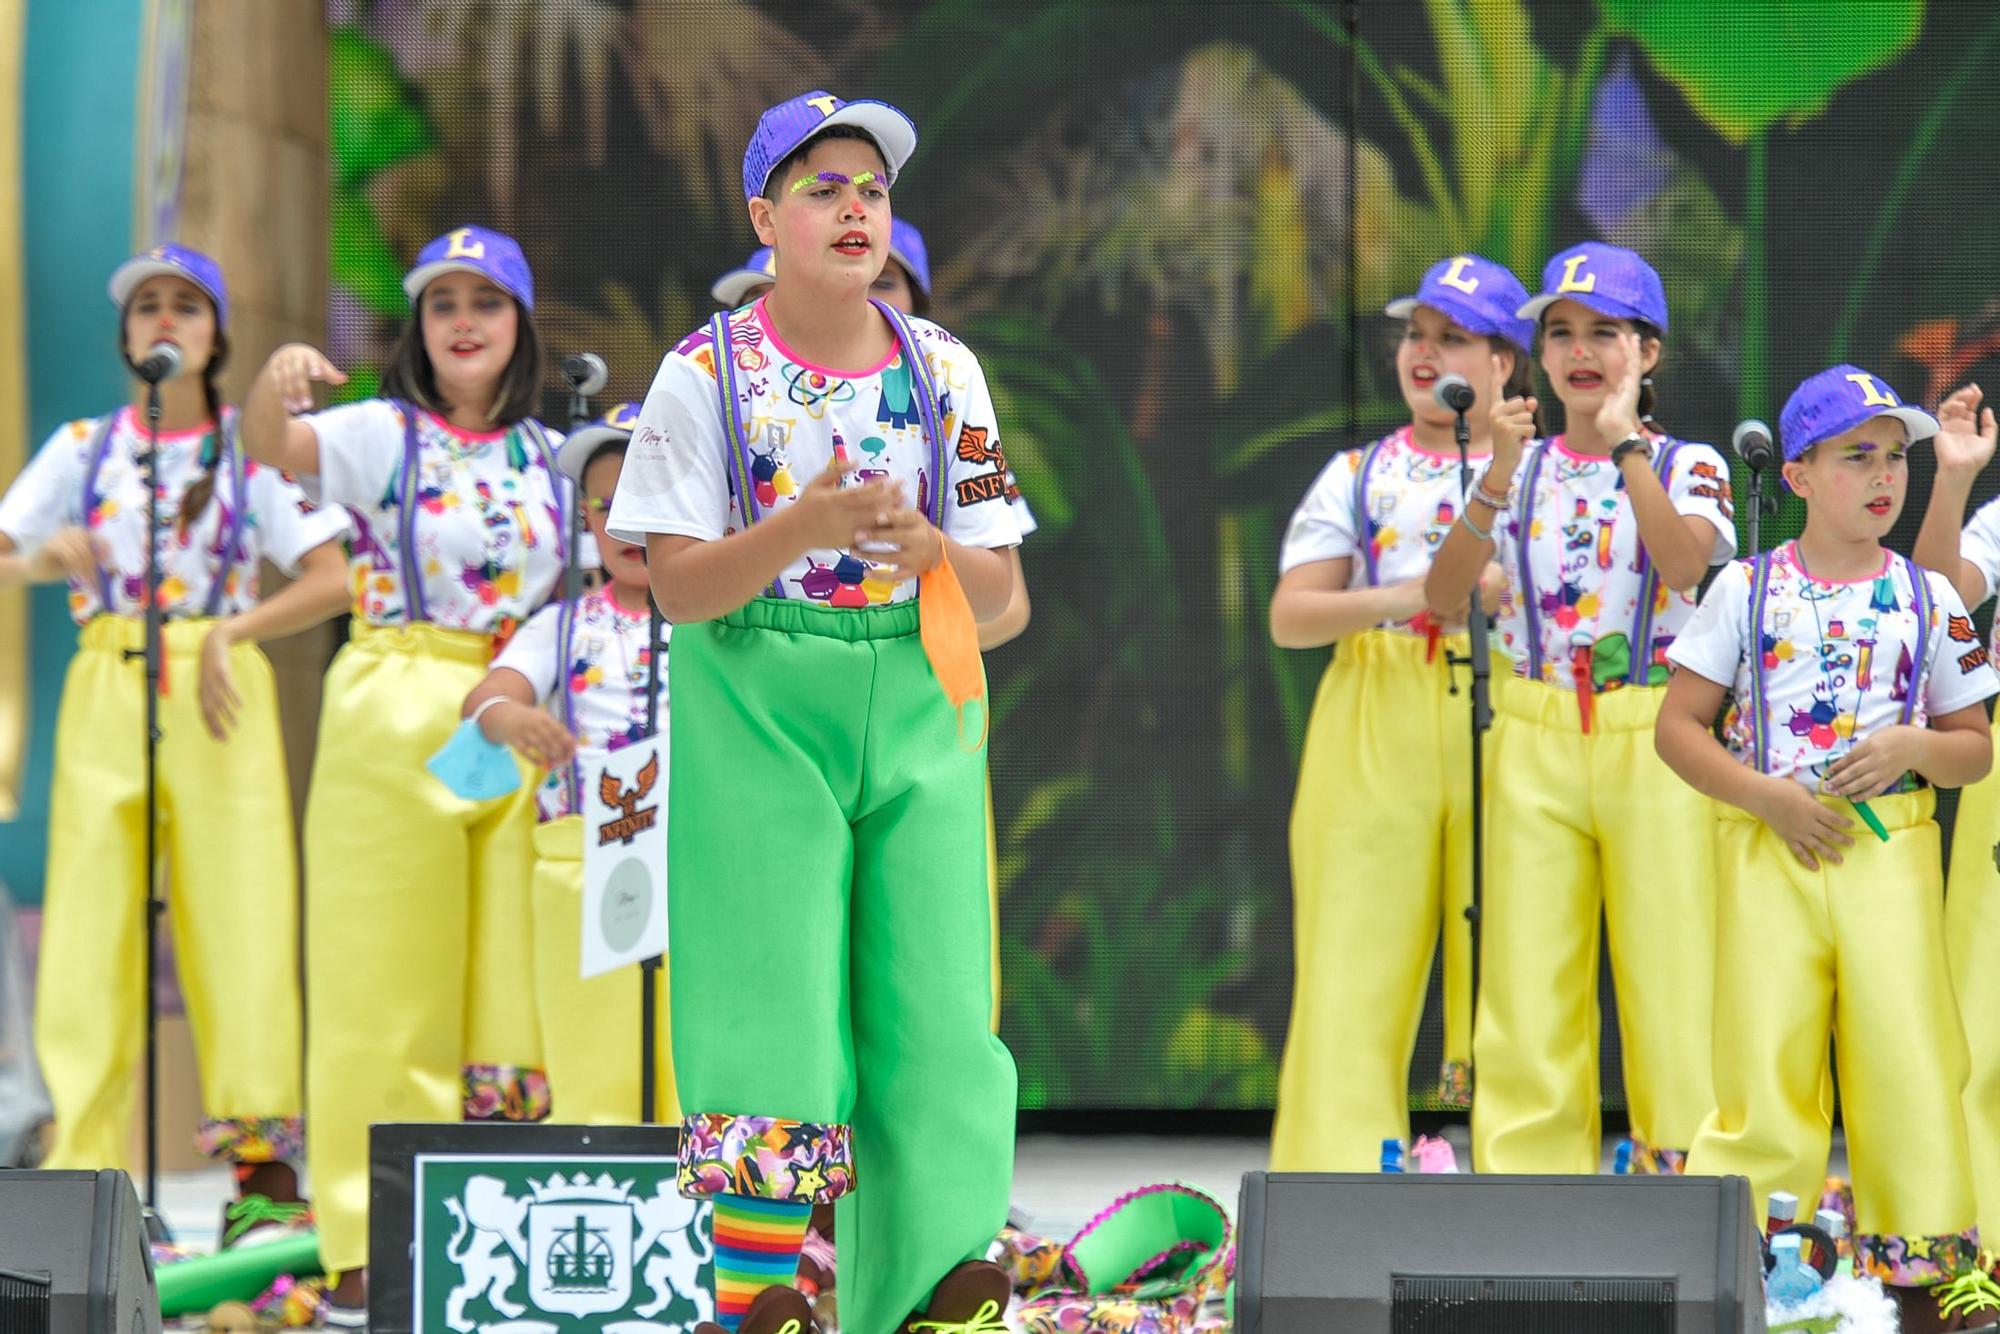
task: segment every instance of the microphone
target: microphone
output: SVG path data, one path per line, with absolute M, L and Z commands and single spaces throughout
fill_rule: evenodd
M 1775 461 L 1775 454 L 1769 427 L 1760 420 L 1750 419 L 1742 422 L 1736 427 L 1732 437 L 1732 448 L 1751 470 L 1760 471 L 1770 468 Z
M 1434 396 L 1439 405 L 1456 413 L 1463 414 L 1471 409 L 1475 401 L 1475 392 L 1464 376 L 1448 374 L 1439 379 L 1434 386 Z
M 160 341 L 153 345 L 144 359 L 134 364 L 133 371 L 145 383 L 155 385 L 172 378 L 180 371 L 182 363 L 182 350 L 172 342 Z
M 581 395 L 594 395 L 603 390 L 608 380 L 608 369 L 603 359 L 595 353 L 585 352 L 566 356 L 562 364 L 562 372 L 573 393 Z

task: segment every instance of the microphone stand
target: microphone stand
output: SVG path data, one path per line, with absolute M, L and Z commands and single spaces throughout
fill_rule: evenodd
M 659 977 L 664 957 L 655 955 L 641 961 L 641 1051 L 640 1056 L 641 1124 L 653 1124 L 657 1118 L 657 1002 Z M 574 606 L 580 604 L 582 593 L 581 546 L 585 529 L 582 517 L 585 502 L 581 478 L 576 480 L 570 515 L 570 556 L 565 573 L 564 597 Z M 649 594 L 649 635 L 646 727 L 649 738 L 658 731 L 659 641 L 662 619 Z M 570 380 L 569 416 L 572 435 L 591 420 L 591 405 L 582 380 Z
M 1761 519 L 1767 516 L 1775 516 L 1778 506 L 1776 498 L 1764 495 L 1764 469 L 1746 458 L 1745 462 L 1749 475 L 1748 497 L 1749 501 L 1748 533 L 1750 554 L 1755 555 L 1762 553 L 1761 538 Z
M 157 878 L 158 836 L 158 750 L 162 735 L 159 714 L 162 668 L 159 549 L 162 527 L 158 496 L 159 431 L 162 414 L 161 392 L 157 378 L 148 382 L 146 411 L 148 448 L 142 460 L 141 475 L 147 493 L 148 527 L 142 648 L 124 650 L 125 660 L 143 659 L 145 699 L 144 819 L 145 912 L 144 963 L 145 1024 L 144 1033 L 145 1204 L 150 1223 L 158 1227 L 159 1073 L 156 995 L 159 916 L 164 909 Z
M 1490 696 L 1491 658 L 1489 646 L 1490 619 L 1482 605 L 1479 585 L 1475 582 L 1467 618 L 1469 648 L 1465 657 L 1446 652 L 1447 665 L 1470 667 L 1471 785 L 1471 854 L 1470 901 L 1464 912 L 1470 943 L 1470 974 L 1471 1024 L 1476 1024 L 1481 974 L 1481 947 L 1484 864 L 1484 785 L 1483 736 L 1493 723 Z M 1469 456 L 1469 427 L 1465 408 L 1455 408 L 1454 435 L 1460 461 L 1461 511 L 1470 506 L 1474 475 Z M 1458 688 L 1454 678 L 1448 689 L 1455 694 Z M 1496 526 L 1502 516 L 1495 514 Z
M 656 1124 L 658 1116 L 657 1048 L 658 1044 L 657 1002 L 664 955 L 656 954 L 641 961 L 641 1123 Z M 662 656 L 661 632 L 664 620 L 649 590 L 649 639 L 646 719 L 649 737 L 657 738 L 659 725 L 659 693 Z
M 582 594 L 581 546 L 585 528 L 583 514 L 584 500 L 582 479 L 580 475 L 572 484 L 572 502 L 569 508 L 569 555 L 564 578 L 564 598 L 573 605 L 579 602 Z M 590 396 L 584 392 L 582 380 L 570 380 L 569 423 L 571 435 L 583 428 L 591 417 Z

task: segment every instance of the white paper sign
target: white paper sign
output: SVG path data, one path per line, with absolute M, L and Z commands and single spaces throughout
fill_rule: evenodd
M 586 979 L 667 951 L 668 942 L 666 874 L 668 777 L 662 738 L 653 738 L 584 763 L 580 774 L 585 817 L 580 975 Z

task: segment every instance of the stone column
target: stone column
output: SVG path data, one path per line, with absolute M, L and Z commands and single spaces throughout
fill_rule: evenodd
M 224 267 L 231 297 L 230 354 L 222 379 L 228 401 L 240 404 L 263 361 L 276 346 L 295 339 L 324 344 L 327 318 L 330 171 L 325 0 L 194 0 L 188 56 L 188 97 L 177 239 L 215 256 Z M 264 645 L 276 674 L 294 810 L 302 811 L 316 733 L 322 676 L 336 646 L 336 627 L 324 625 Z M 200 1165 L 191 1143 L 200 1108 L 192 1048 L 183 1015 L 167 1014 L 161 1020 L 161 1167 L 171 1172 Z M 261 573 L 266 596 L 283 586 L 283 576 L 267 563 Z M 272 948 L 247 923 L 242 948 Z
M 182 241 L 215 255 L 224 266 L 231 289 L 231 356 L 223 378 L 229 400 L 240 404 L 264 359 L 277 345 L 298 339 L 324 345 L 327 330 L 330 168 L 325 0 L 197 0 L 194 4 L 180 233 Z M 336 645 L 334 627 L 323 626 L 265 645 L 276 670 L 295 805 L 302 806 L 316 728 L 321 677 Z M 281 576 L 268 566 L 263 570 L 267 594 L 280 584 Z

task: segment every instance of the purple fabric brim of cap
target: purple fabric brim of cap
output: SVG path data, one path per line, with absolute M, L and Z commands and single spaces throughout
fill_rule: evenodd
M 414 268 L 403 277 L 403 287 L 409 300 L 415 305 L 429 284 L 447 273 L 464 272 L 479 276 L 517 300 L 525 308 L 532 312 L 532 301 L 487 269 L 474 262 L 460 259 L 434 261 Z
M 1383 312 L 1391 317 L 1408 320 L 1419 306 L 1428 306 L 1439 311 L 1469 331 L 1486 336 L 1495 336 L 1518 342 L 1514 332 L 1502 326 L 1488 314 L 1451 299 L 1440 296 L 1409 296 L 1395 299 L 1385 305 Z
M 557 453 L 557 468 L 581 488 L 583 481 L 583 473 L 592 455 L 600 448 L 609 443 L 630 441 L 631 432 L 605 426 L 591 426 L 580 429 L 566 438 Z
M 711 288 L 711 298 L 723 308 L 733 309 L 744 304 L 750 288 L 760 285 L 770 285 L 775 283 L 775 275 L 756 269 L 745 268 L 730 271 L 717 279 Z
M 907 115 L 887 103 L 865 99 L 846 103 L 833 113 L 811 126 L 810 131 L 775 157 L 771 171 L 775 171 L 798 147 L 829 128 L 838 125 L 851 125 L 863 131 L 874 141 L 884 160 L 887 184 L 892 187 L 901 169 L 915 150 L 917 139 L 916 127 Z M 769 199 L 770 171 L 762 183 L 762 195 Z
M 146 255 L 126 261 L 112 274 L 107 290 L 114 305 L 122 311 L 134 291 L 144 282 L 154 276 L 173 276 L 188 282 L 207 295 L 216 309 L 219 324 L 227 324 L 227 302 L 206 283 L 185 268 Z
M 1538 321 L 1549 307 L 1562 300 L 1572 300 L 1600 314 L 1619 319 L 1642 321 L 1655 326 L 1664 334 L 1667 326 L 1655 317 L 1623 302 L 1601 297 L 1594 293 L 1566 292 L 1538 295 L 1532 298 L 1517 311 L 1517 318 Z
M 1796 444 L 1786 443 L 1783 450 L 1785 462 L 1795 461 L 1813 447 L 1844 434 L 1877 417 L 1888 417 L 1900 421 L 1905 427 L 1909 442 L 1914 444 L 1935 436 L 1940 428 L 1936 419 L 1922 409 L 1906 405 L 1886 408 L 1866 407 L 1838 422 L 1825 424 L 1813 438 Z
M 901 265 L 910 278 L 912 284 L 919 288 L 926 296 L 930 296 L 930 288 L 924 277 L 923 271 L 893 245 L 889 252 L 890 258 Z

